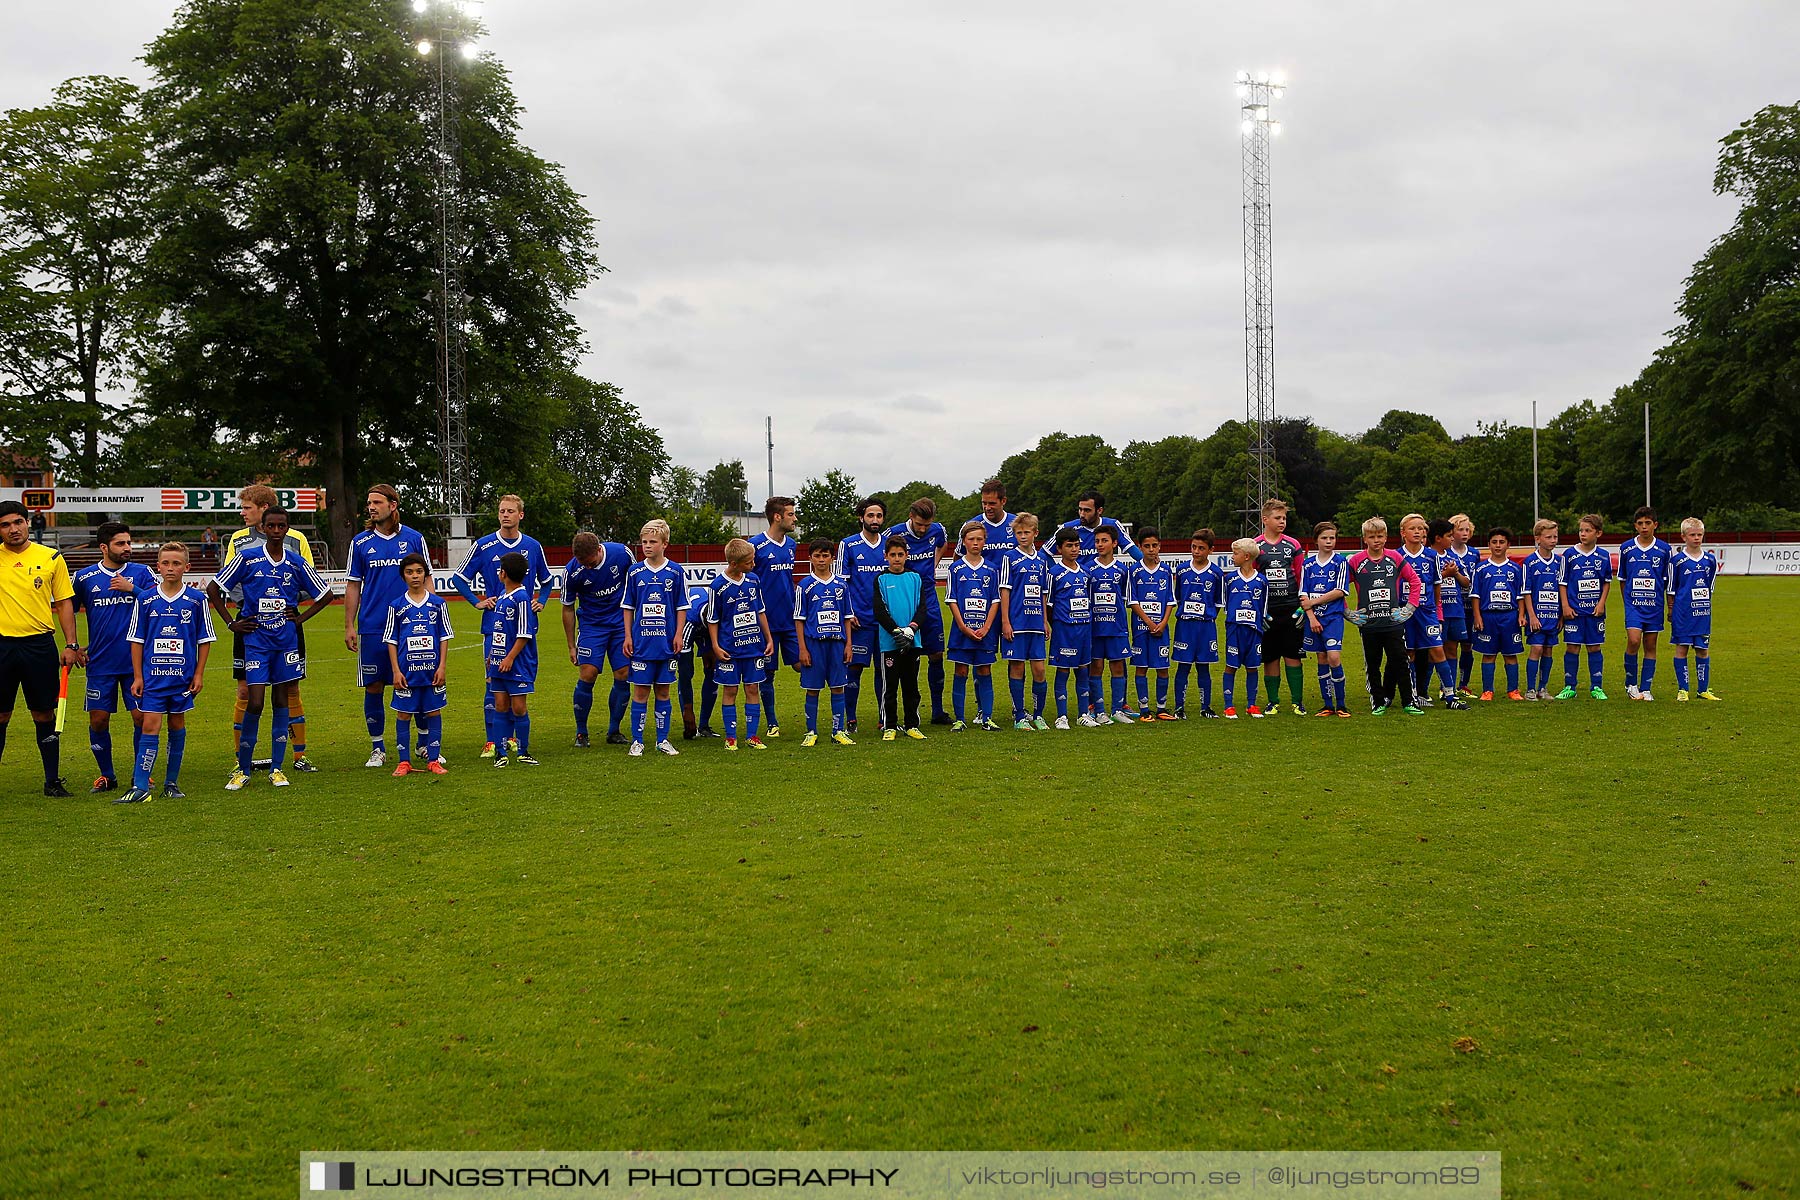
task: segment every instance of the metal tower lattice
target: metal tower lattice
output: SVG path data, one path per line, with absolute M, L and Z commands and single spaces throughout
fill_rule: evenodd
M 1242 231 L 1244 266 L 1245 374 L 1249 460 L 1244 511 L 1246 530 L 1256 530 L 1262 504 L 1276 485 L 1276 462 L 1272 438 L 1275 413 L 1272 223 L 1270 196 L 1271 142 L 1282 130 L 1271 114 L 1271 105 L 1286 89 L 1280 73 L 1239 71 L 1236 81 L 1241 112 L 1242 158 Z
M 467 301 L 462 271 L 465 241 L 461 202 L 460 148 L 455 93 L 450 78 L 449 57 L 457 31 L 447 26 L 451 6 L 440 4 L 435 44 L 437 111 L 435 182 L 438 232 L 438 294 L 436 298 L 437 382 L 441 455 L 440 487 L 443 510 L 454 526 L 470 515 L 472 478 L 468 439 L 468 390 L 465 343 Z

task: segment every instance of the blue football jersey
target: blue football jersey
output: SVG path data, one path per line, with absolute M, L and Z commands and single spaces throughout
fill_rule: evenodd
M 768 649 L 762 630 L 760 618 L 765 611 L 761 583 L 756 575 L 748 573 L 740 580 L 733 580 L 727 573 L 721 573 L 713 582 L 705 614 L 706 624 L 717 627 L 718 644 L 732 658 L 756 658 L 764 656 Z
M 684 609 L 688 598 L 684 572 L 680 565 L 665 560 L 661 567 L 653 567 L 646 562 L 637 563 L 627 575 L 621 607 L 632 613 L 632 657 L 638 661 L 657 662 L 675 658 L 678 644 L 676 625 L 678 611 Z
M 947 599 L 971 631 L 978 633 L 1000 599 L 1000 572 L 986 561 L 985 556 L 972 566 L 964 557 L 959 556 L 950 563 Z M 952 640 L 966 642 L 967 636 L 953 626 L 951 632 Z M 992 632 L 997 632 L 999 628 L 997 616 Z
M 1472 593 L 1475 605 L 1483 612 L 1515 611 L 1524 589 L 1524 570 L 1521 565 L 1510 560 L 1498 563 L 1485 559 L 1474 568 Z
M 1411 568 L 1420 580 L 1423 590 L 1423 600 L 1418 607 L 1427 612 L 1441 614 L 1439 582 L 1438 552 L 1428 545 L 1424 545 L 1416 552 L 1410 550 L 1403 545 L 1398 549 L 1402 562 Z
M 409 688 L 430 688 L 441 661 L 442 642 L 451 640 L 453 636 L 447 603 L 440 597 L 429 592 L 422 601 L 415 603 L 409 594 L 390 606 L 383 636 L 384 643 L 394 646 L 402 677 L 402 685 Z
M 1590 551 L 1583 551 L 1579 546 L 1571 547 L 1560 558 L 1560 583 L 1566 590 L 1566 599 L 1571 609 L 1578 615 L 1594 615 L 1600 612 L 1600 600 L 1606 584 L 1613 576 L 1611 557 L 1606 549 L 1597 545 Z
M 1087 571 L 1082 566 L 1068 567 L 1059 559 L 1051 564 L 1049 571 L 1050 595 L 1050 612 L 1053 621 L 1065 625 L 1091 625 L 1093 621 L 1091 589 Z
M 76 573 L 72 579 L 75 609 L 87 612 L 88 663 L 86 669 L 89 676 L 133 674 L 128 636 L 134 610 L 141 599 L 160 585 L 149 567 L 130 561 L 117 571 L 107 568 L 103 562 L 89 565 Z M 113 580 L 122 577 L 134 586 L 129 590 L 114 589 Z
M 818 640 L 844 640 L 847 636 L 847 622 L 851 611 L 847 583 L 835 573 L 825 580 L 810 572 L 795 589 L 794 603 L 795 618 L 806 637 Z
M 1226 577 L 1223 606 L 1228 624 L 1253 627 L 1259 630 L 1265 628 L 1268 600 L 1268 584 L 1259 571 L 1245 578 L 1240 570 L 1232 570 Z
M 778 542 L 765 533 L 759 533 L 747 539 L 755 552 L 754 573 L 760 584 L 767 622 L 773 634 L 796 628 L 793 606 L 795 595 L 794 569 L 796 557 L 796 544 L 792 538 L 785 536 Z
M 1001 521 L 991 522 L 983 512 L 976 519 L 981 523 L 986 539 L 982 556 L 991 565 L 999 569 L 1001 565 L 1017 548 L 1017 538 L 1013 531 L 1014 513 L 1002 513 Z
M 626 577 L 636 563 L 630 548 L 618 542 L 603 542 L 599 559 L 592 567 L 573 559 L 566 565 L 562 593 L 563 604 L 575 604 L 579 628 L 585 631 L 620 628 L 623 620 L 622 607 Z
M 1445 617 L 1465 616 L 1467 603 L 1463 586 L 1446 575 L 1443 588 L 1439 593 Z M 1471 545 L 1465 545 L 1460 550 L 1453 544 L 1440 555 L 1453 560 L 1472 586 L 1474 572 L 1484 557 Z
M 1048 631 L 1046 602 L 1048 598 L 1050 573 L 1053 560 L 1041 549 L 1028 555 L 1014 547 L 999 563 L 999 583 L 1003 600 L 1008 605 L 1006 617 L 1014 633 L 1044 633 Z
M 539 616 L 532 603 L 532 593 L 521 586 L 499 597 L 492 614 L 486 657 L 490 667 L 496 666 L 510 651 L 516 640 L 524 638 L 526 643 L 515 659 L 509 675 L 515 678 L 535 679 L 538 663 L 537 637 Z
M 1522 563 L 1524 589 L 1531 600 L 1531 610 L 1541 624 L 1548 625 L 1561 623 L 1560 562 L 1554 554 L 1547 559 L 1535 546 Z
M 1347 596 L 1349 588 L 1348 557 L 1335 554 L 1322 562 L 1317 553 L 1306 555 L 1301 571 L 1301 590 L 1304 595 L 1313 596 L 1325 595 L 1333 591 L 1341 591 Z M 1321 618 L 1343 615 L 1347 608 L 1345 595 L 1313 609 Z
M 1718 572 L 1718 560 L 1712 553 L 1703 551 L 1697 559 L 1684 547 L 1672 553 L 1669 571 L 1668 589 L 1671 600 L 1671 616 L 1678 626 L 1691 629 L 1704 625 L 1708 628 L 1712 611 L 1712 598 Z
M 242 597 L 238 618 L 250 617 L 257 621 L 259 635 L 281 634 L 288 623 L 287 612 L 302 602 L 326 594 L 330 588 L 312 566 L 298 555 L 285 550 L 279 563 L 268 558 L 266 544 L 247 548 L 232 560 L 215 578 L 221 589 L 239 591 Z M 380 623 L 385 626 L 385 612 Z
M 1182 563 L 1175 571 L 1177 614 L 1180 620 L 1214 620 L 1223 604 L 1226 571 L 1217 559 L 1210 558 L 1204 566 L 1196 566 L 1191 559 Z
M 1079 557 L 1085 565 L 1097 557 L 1098 553 L 1094 534 L 1098 528 L 1110 529 L 1117 540 L 1116 555 L 1123 558 L 1139 559 L 1142 555 L 1129 535 L 1115 519 L 1102 515 L 1092 529 L 1077 520 L 1069 522 L 1076 530 L 1080 540 Z
M 1136 607 L 1132 614 L 1133 631 L 1147 629 L 1146 619 L 1159 622 L 1172 615 L 1176 590 L 1174 568 L 1164 560 L 1152 568 L 1136 563 L 1129 581 L 1130 603 Z
M 1664 606 L 1673 552 L 1669 544 L 1660 538 L 1654 538 L 1647 548 L 1634 538 L 1625 542 L 1618 552 L 1618 572 L 1624 605 L 1644 612 L 1660 612 Z
M 1135 564 L 1115 556 L 1111 563 L 1102 563 L 1097 556 L 1084 563 L 1090 579 L 1093 633 L 1098 636 L 1120 636 L 1128 634 L 1130 628 L 1131 578 Z
M 909 568 L 920 574 L 928 587 L 936 589 L 937 564 L 940 553 L 947 543 L 947 535 L 943 525 L 937 522 L 930 523 L 923 534 L 914 531 L 909 521 L 903 521 L 881 534 L 884 545 L 887 537 L 900 536 L 907 543 L 907 559 Z
M 878 538 L 872 543 L 860 532 L 840 542 L 834 573 L 846 582 L 853 614 L 863 628 L 875 628 L 874 594 L 875 579 L 886 567 L 884 538 Z M 935 590 L 935 573 L 926 581 Z
M 553 578 L 542 548 L 536 539 L 521 532 L 515 540 L 508 543 L 497 530 L 476 540 L 457 575 L 472 587 L 479 583 L 482 596 L 497 597 L 508 589 L 501 575 L 500 563 L 505 554 L 517 552 L 526 556 L 528 566 L 523 585 L 535 594 L 546 597 Z
M 401 559 L 414 552 L 429 557 L 423 535 L 402 524 L 391 537 L 369 528 L 352 539 L 346 579 L 359 583 L 361 588 L 357 618 L 358 631 L 361 635 L 378 639 L 383 628 L 389 607 L 406 594 L 407 588 L 400 569 Z
M 146 690 L 167 693 L 184 691 L 197 670 L 199 645 L 215 640 L 209 606 L 204 596 L 196 589 L 185 587 L 174 597 L 165 596 L 159 586 L 146 593 L 134 608 L 127 634 L 128 642 L 142 644 L 142 673 Z

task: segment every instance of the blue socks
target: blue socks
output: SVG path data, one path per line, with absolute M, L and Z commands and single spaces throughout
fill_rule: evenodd
M 279 772 L 285 765 L 290 730 L 289 719 L 289 709 L 285 706 L 274 706 L 271 730 L 271 769 Z
M 737 707 L 735 702 L 726 702 L 722 707 L 722 716 L 724 727 L 724 734 L 726 739 L 735 741 L 738 735 L 738 728 Z
M 1257 671 L 1251 670 L 1247 674 L 1245 688 L 1245 698 L 1247 706 L 1257 706 L 1259 680 Z
M 1481 668 L 1482 693 L 1493 693 L 1495 682 L 1495 671 L 1496 665 L 1494 659 L 1484 659 Z M 1512 670 L 1516 677 L 1516 666 Z
M 1111 676 L 1111 702 L 1113 711 L 1120 711 L 1125 709 L 1127 704 L 1127 690 L 1125 677 L 1122 673 Z
M 573 694 L 573 711 L 576 734 L 585 737 L 588 733 L 588 719 L 594 702 L 595 682 L 577 679 Z
M 944 713 L 942 699 L 945 676 L 944 660 L 940 656 L 928 659 L 928 683 L 933 705 L 934 716 L 940 716 Z
M 757 686 L 763 712 L 766 713 L 768 726 L 772 728 L 778 726 L 775 707 L 775 685 L 772 679 Z M 776 669 L 771 659 L 771 673 Z
M 425 741 L 423 749 L 429 761 L 435 761 L 440 757 L 442 730 L 442 712 L 422 717 Z
M 1068 683 L 1070 671 L 1066 669 L 1057 669 L 1055 673 L 1054 689 L 1058 718 L 1066 718 L 1068 714 Z
M 958 672 L 952 679 L 952 707 L 955 719 L 961 722 L 965 717 L 967 681 L 968 677 L 964 672 Z M 940 696 L 941 694 L 941 679 L 940 681 Z
M 529 713 L 524 714 L 512 714 L 511 719 L 512 732 L 511 737 L 517 742 L 517 754 L 528 756 L 531 724 Z
M 615 678 L 608 696 L 609 716 L 609 735 L 619 732 L 627 707 L 630 703 L 631 690 L 629 683 L 621 681 Z M 634 724 L 634 730 L 641 729 L 638 725 Z
M 1048 687 L 1048 681 L 1034 681 L 1032 687 L 1033 700 L 1034 704 L 1033 713 L 1034 718 L 1041 718 L 1046 706 Z
M 1009 675 L 1009 690 L 1015 721 L 1025 719 L 1028 715 L 1025 709 L 1025 682 L 1023 676 L 1013 677 Z
M 851 664 L 844 693 L 847 720 L 852 723 L 856 723 L 862 675 L 865 667 Z
M 975 686 L 979 721 L 991 722 L 994 704 L 994 691 L 991 673 L 976 675 Z
M 492 690 L 484 689 L 483 696 L 483 717 L 485 734 L 488 742 L 496 742 L 497 717 Z M 404 745 L 406 740 L 404 735 L 397 734 L 397 739 Z M 407 760 L 408 754 L 402 749 L 402 761 Z
M 138 753 L 134 763 L 133 788 L 147 789 L 159 749 L 159 737 L 146 735 L 138 738 Z M 171 771 L 168 783 L 173 785 L 175 757 L 174 742 L 175 733 L 171 730 Z
M 1509 692 L 1517 691 L 1519 686 L 1519 669 L 1516 659 L 1508 659 L 1505 665 L 1507 683 Z
M 745 735 L 747 739 L 756 739 L 760 731 L 761 708 L 759 704 L 746 703 L 744 707 L 745 723 Z
M 403 714 L 396 717 L 395 728 L 398 758 L 402 762 L 411 762 L 411 723 L 409 717 Z M 491 741 L 495 735 L 495 715 L 491 707 L 484 713 L 485 728 L 488 737 Z M 491 694 L 488 701 L 491 706 Z
M 262 715 L 261 711 L 246 709 L 238 744 L 238 767 L 246 776 L 252 772 L 253 749 L 257 739 Z
M 1624 680 L 1627 687 L 1638 686 L 1638 654 L 1628 651 L 1623 656 Z
M 1437 672 L 1442 690 L 1445 694 L 1454 695 L 1456 689 L 1455 668 L 1453 663 L 1447 657 L 1443 662 L 1436 664 Z
M 1590 648 L 1586 653 L 1590 687 L 1597 689 L 1601 688 L 1603 683 L 1603 650 L 1598 648 Z
M 668 740 L 671 725 L 672 711 L 672 702 L 666 698 L 662 698 L 655 701 L 656 736 L 659 743 Z
M 372 693 L 364 691 L 364 708 L 365 724 L 374 750 L 385 751 L 384 734 L 385 724 L 382 697 L 379 692 Z
M 1698 658 L 1697 672 L 1698 692 L 1705 692 L 1710 690 L 1710 656 Z
M 845 700 L 843 692 L 832 692 L 831 697 L 831 709 L 833 716 L 833 733 L 845 729 Z
M 1580 658 L 1578 652 L 1572 648 L 1568 648 L 1564 654 L 1563 665 L 1565 687 L 1574 688 L 1576 684 Z
M 179 729 L 170 729 L 168 737 L 169 751 L 165 787 L 177 787 L 185 751 L 187 732 L 184 727 Z M 154 764 L 157 738 L 145 734 L 140 740 L 149 751 L 150 763 Z
M 1646 657 L 1643 661 L 1640 678 L 1640 690 L 1647 692 L 1651 690 L 1653 680 L 1657 664 L 1657 659 Z
M 817 734 L 817 722 L 819 706 L 819 699 L 818 692 L 810 690 L 805 692 L 805 698 L 804 702 L 807 733 Z
M 112 751 L 112 740 L 109 726 L 92 731 L 90 747 L 95 757 L 101 775 L 109 779 L 115 779 Z

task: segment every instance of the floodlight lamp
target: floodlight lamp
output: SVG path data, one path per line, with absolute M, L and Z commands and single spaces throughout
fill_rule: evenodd
M 480 51 L 480 46 L 476 43 L 471 41 L 462 43 L 461 49 L 462 57 L 466 60 L 472 60 L 477 57 Z
M 1248 136 L 1252 134 L 1254 126 L 1254 122 L 1246 120 L 1241 123 L 1241 132 L 1244 136 Z
M 1285 87 L 1286 81 L 1285 71 L 1277 70 L 1271 73 L 1270 80 L 1271 84 L 1278 88 Z
M 1235 76 L 1235 82 L 1239 84 L 1247 84 L 1252 81 L 1249 71 L 1239 70 Z
M 1278 120 L 1269 124 L 1269 131 L 1271 136 L 1279 136 L 1282 131 L 1282 125 Z
M 422 14 L 428 10 L 429 6 L 429 0 L 412 0 L 411 8 L 415 13 Z
M 1257 72 L 1256 82 L 1260 84 L 1266 84 L 1270 83 L 1270 74 L 1266 71 Z
M 423 56 L 427 56 L 431 54 L 433 49 L 433 44 L 428 39 L 421 39 L 416 45 L 417 52 Z
M 1239 84 L 1236 89 L 1236 93 L 1239 99 L 1247 99 L 1249 95 L 1249 90 L 1248 86 Z

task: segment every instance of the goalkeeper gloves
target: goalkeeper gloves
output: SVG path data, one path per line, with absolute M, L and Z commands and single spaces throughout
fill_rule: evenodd
M 1368 619 L 1368 615 L 1365 609 L 1359 608 L 1347 611 L 1346 616 L 1349 621 L 1356 626 L 1361 627 L 1365 624 Z
M 1409 620 L 1416 610 L 1414 605 L 1408 604 L 1403 604 L 1396 609 L 1393 614 L 1396 621 L 1400 623 L 1404 623 Z

